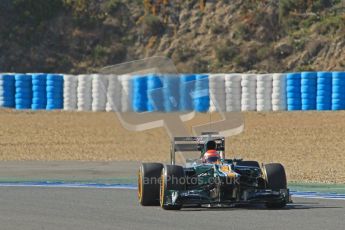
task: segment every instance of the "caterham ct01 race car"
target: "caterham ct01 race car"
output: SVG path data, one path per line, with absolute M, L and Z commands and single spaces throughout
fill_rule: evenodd
M 280 163 L 260 164 L 255 161 L 247 161 L 240 159 L 225 159 L 225 138 L 213 133 L 207 133 L 197 137 L 175 137 L 171 146 L 171 165 L 164 165 L 160 163 L 143 163 L 140 168 L 138 174 L 138 198 L 141 205 L 146 206 L 151 206 L 160 205 L 163 209 L 170 210 L 177 210 L 183 207 L 232 207 L 238 204 L 265 204 L 267 208 L 283 208 L 287 203 L 291 201 L 284 168 Z M 187 157 L 191 155 L 186 154 L 184 158 L 184 167 L 175 163 L 175 157 L 177 152 L 182 153 L 198 153 L 199 158 L 193 159 Z

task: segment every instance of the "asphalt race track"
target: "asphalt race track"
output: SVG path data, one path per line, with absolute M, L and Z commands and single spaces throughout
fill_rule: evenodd
M 312 229 L 343 229 L 345 222 L 345 200 L 324 200 L 295 198 L 295 203 L 282 210 L 267 210 L 262 206 L 220 209 L 222 208 L 184 209 L 177 211 L 166 211 L 158 207 L 142 207 L 138 205 L 135 190 L 117 189 L 73 188 L 60 188 L 0 187 L 0 229 L 36 229 L 78 229 L 82 230 L 109 229 L 140 229 L 144 230 L 161 229 L 234 229 L 299 229 L 303 230 Z
M 71 230 L 122 229 L 126 230 L 131 229 L 151 230 L 158 229 L 185 229 L 189 230 L 196 229 L 277 229 L 281 230 L 288 229 L 314 230 L 321 229 L 344 229 L 345 223 L 345 200 L 312 199 L 300 198 L 293 198 L 294 202 L 282 210 L 268 210 L 261 206 L 229 208 L 224 209 L 220 208 L 183 209 L 179 211 L 166 211 L 158 207 L 142 207 L 138 204 L 136 190 L 128 189 L 93 187 L 72 188 L 68 187 L 51 187 L 44 185 L 40 187 L 33 187 L 29 186 L 23 187 L 12 187 L 1 183 L 12 182 L 19 182 L 19 186 L 24 181 L 49 181 L 53 180 L 74 181 L 101 181 L 105 178 L 135 178 L 139 162 L 24 162 L 0 162 L 0 228 L 6 230 L 40 229 L 57 230 L 66 229 Z

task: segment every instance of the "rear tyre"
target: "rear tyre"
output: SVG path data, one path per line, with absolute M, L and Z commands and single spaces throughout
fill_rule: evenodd
M 280 191 L 280 189 L 287 189 L 287 182 L 285 170 L 283 166 L 281 164 L 277 163 L 273 163 L 264 165 L 263 170 L 266 176 L 266 184 L 268 189 L 272 189 L 274 191 Z M 285 200 L 283 201 L 266 203 L 266 207 L 269 208 L 275 209 L 280 208 L 282 208 L 286 206 L 286 202 Z
M 165 165 L 162 170 L 160 183 L 160 205 L 163 209 L 168 210 L 177 210 L 181 209 L 182 205 L 180 204 L 175 204 L 177 203 L 172 204 L 172 199 L 170 195 L 168 194 L 170 190 L 179 191 L 185 190 L 185 175 L 184 170 L 182 166 L 174 165 Z
M 162 164 L 158 163 L 143 163 L 140 167 L 138 173 L 138 197 L 139 203 L 143 206 L 158 206 L 159 204 L 159 198 L 160 184 L 159 182 L 161 173 L 163 166 Z

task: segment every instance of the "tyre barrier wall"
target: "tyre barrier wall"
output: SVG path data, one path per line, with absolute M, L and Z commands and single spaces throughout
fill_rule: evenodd
M 43 109 L 50 110 L 59 109 L 85 111 L 123 111 L 148 112 L 157 111 L 161 112 L 188 111 L 204 112 L 225 111 L 269 111 L 322 110 L 345 110 L 345 72 L 301 72 L 303 73 L 249 74 L 193 74 L 171 75 L 157 74 L 135 75 L 123 75 L 119 76 L 95 74 L 89 75 L 70 75 L 37 73 L 31 74 L 14 74 L 10 73 L 0 74 L 0 107 L 10 108 L 39 110 Z

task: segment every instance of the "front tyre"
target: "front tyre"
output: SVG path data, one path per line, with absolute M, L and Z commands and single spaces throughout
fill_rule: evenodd
M 159 204 L 159 198 L 160 184 L 159 182 L 161 173 L 163 166 L 162 164 L 158 163 L 143 163 L 140 167 L 138 173 L 138 197 L 139 203 L 143 206 L 158 206 Z
M 266 178 L 266 182 L 267 188 L 272 190 L 275 191 L 280 191 L 280 189 L 287 189 L 287 182 L 285 170 L 283 166 L 284 165 L 282 165 L 278 163 L 270 163 L 272 164 L 268 164 L 264 165 L 263 170 L 264 173 Z M 274 202 L 270 202 L 266 203 L 266 207 L 269 208 L 275 209 L 282 208 L 286 206 L 286 201 L 284 200 L 285 201 Z
M 163 209 L 168 210 L 177 210 L 181 209 L 182 205 L 183 204 L 176 203 L 171 192 L 178 192 L 184 190 L 185 190 L 185 175 L 183 167 L 176 165 L 165 165 L 162 170 L 161 174 L 160 187 L 160 205 Z

